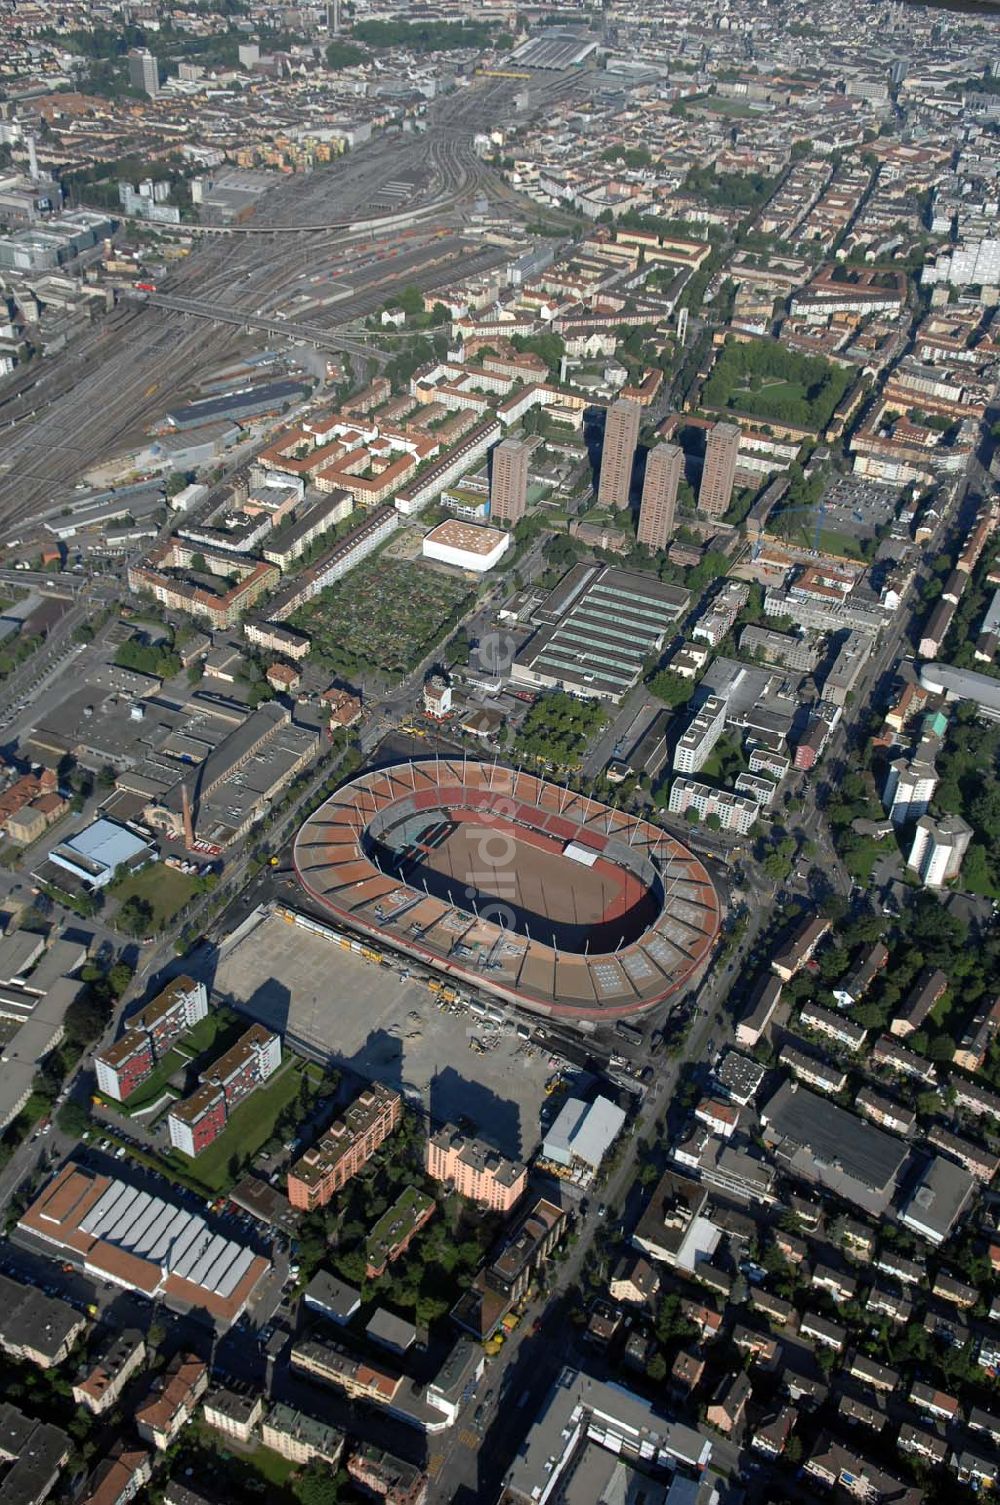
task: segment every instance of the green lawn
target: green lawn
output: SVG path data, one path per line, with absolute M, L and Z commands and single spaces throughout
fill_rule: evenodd
M 183 905 L 187 903 L 197 890 L 198 879 L 167 867 L 162 863 L 151 864 L 109 887 L 108 892 L 121 903 L 132 897 L 137 897 L 148 902 L 153 908 L 153 928 L 158 931 L 165 927 Z
M 230 1186 L 229 1162 L 235 1152 L 246 1161 L 271 1137 L 276 1120 L 298 1094 L 303 1064 L 295 1057 L 288 1057 L 271 1080 L 254 1092 L 234 1110 L 223 1133 L 193 1160 L 174 1149 L 165 1157 L 169 1164 L 181 1170 L 186 1178 L 197 1180 L 208 1192 L 219 1192 Z
M 187 1032 L 156 1067 L 153 1073 L 125 1103 L 120 1105 L 121 1111 L 133 1115 L 155 1102 L 163 1092 L 171 1076 L 203 1056 L 210 1060 L 223 1052 L 247 1026 L 228 1008 L 213 1008 Z
M 830 420 L 837 404 L 849 388 L 852 378 L 849 372 L 818 356 L 805 356 L 788 350 L 775 341 L 753 340 L 745 343 L 728 342 L 718 353 L 701 393 L 701 403 L 707 408 L 745 414 L 764 424 L 771 422 L 820 432 Z
M 279 1488 L 283 1486 L 292 1475 L 298 1471 L 300 1465 L 283 1457 L 279 1454 L 261 1444 L 250 1453 L 240 1455 L 257 1473 L 269 1483 Z
M 697 108 L 732 117 L 752 117 L 756 112 L 738 100 L 720 96 L 711 96 L 697 100 Z

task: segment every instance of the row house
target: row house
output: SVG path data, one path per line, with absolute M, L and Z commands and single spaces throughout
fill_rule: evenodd
M 837 1409 L 838 1416 L 849 1425 L 859 1425 L 879 1434 L 887 1423 L 887 1415 L 878 1402 L 878 1397 L 872 1397 L 872 1401 L 867 1401 L 862 1396 L 845 1393 L 840 1396 Z
M 800 1050 L 793 1045 L 785 1044 L 779 1054 L 779 1062 L 788 1068 L 797 1079 L 826 1093 L 834 1095 L 844 1090 L 847 1082 L 847 1073 L 842 1069 Z
M 916 1125 L 916 1113 L 875 1088 L 866 1085 L 856 1096 L 856 1105 L 863 1115 L 880 1126 L 903 1136 L 910 1136 Z
M 827 1319 L 812 1311 L 807 1311 L 802 1315 L 799 1331 L 803 1337 L 811 1338 L 816 1342 L 836 1352 L 842 1352 L 846 1344 L 847 1332 L 844 1327 Z
M 852 1378 L 859 1380 L 871 1389 L 887 1395 L 895 1391 L 900 1383 L 900 1376 L 897 1371 L 855 1350 L 849 1356 L 844 1368 L 846 1373 Z
M 934 1064 L 925 1057 L 909 1050 L 888 1035 L 882 1035 L 875 1044 L 871 1056 L 873 1064 L 895 1072 L 900 1075 L 931 1085 L 936 1084 L 936 1074 Z
M 970 1309 L 975 1306 L 979 1296 L 978 1290 L 946 1272 L 939 1271 L 932 1286 L 932 1294 L 963 1309 Z
M 851 1275 L 837 1271 L 826 1265 L 818 1263 L 814 1266 L 810 1282 L 811 1286 L 827 1293 L 837 1305 L 853 1300 L 857 1290 L 857 1280 Z
M 869 1031 L 841 1015 L 814 1004 L 807 1004 L 800 1011 L 799 1020 L 801 1025 L 827 1037 L 854 1054 L 863 1047 Z
M 798 1417 L 797 1411 L 793 1406 L 784 1405 L 776 1412 L 764 1418 L 754 1431 L 750 1439 L 750 1446 L 756 1452 L 770 1459 L 775 1459 L 781 1456 L 784 1452 Z
M 924 1491 L 916 1487 L 909 1487 L 888 1475 L 875 1463 L 863 1455 L 852 1450 L 823 1433 L 803 1466 L 804 1475 L 831 1489 L 839 1485 L 856 1498 L 866 1502 L 892 1501 L 894 1505 L 919 1505 L 924 1496 Z
M 1000 1168 L 1000 1159 L 987 1148 L 953 1132 L 941 1125 L 935 1124 L 927 1134 L 928 1142 L 955 1160 L 973 1175 L 986 1184 L 991 1183 Z
M 869 1289 L 866 1302 L 866 1309 L 877 1316 L 884 1316 L 896 1325 L 903 1325 L 909 1322 L 912 1315 L 912 1300 L 877 1283 Z
M 939 1466 L 945 1462 L 948 1452 L 948 1442 L 941 1435 L 924 1427 L 906 1422 L 901 1425 L 897 1438 L 897 1447 L 905 1454 L 922 1459 L 934 1466 Z
M 948 1423 L 955 1421 L 960 1411 L 960 1403 L 957 1398 L 939 1390 L 923 1382 L 914 1382 L 909 1393 L 909 1400 L 914 1406 L 941 1421 Z

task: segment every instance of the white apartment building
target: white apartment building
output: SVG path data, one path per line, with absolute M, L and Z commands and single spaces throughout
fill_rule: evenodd
M 918 757 L 899 756 L 890 762 L 883 792 L 883 803 L 894 825 L 901 826 L 926 815 L 938 781 L 936 771 L 932 763 Z
M 745 835 L 757 820 L 760 807 L 756 801 L 733 792 L 716 788 L 684 778 L 677 778 L 671 789 L 668 809 L 673 813 L 684 814 L 690 808 L 694 808 L 702 820 L 713 814 L 718 817 L 721 829 Z
M 972 838 L 972 829 L 959 815 L 946 816 L 937 821 L 925 814 L 918 821 L 906 866 L 918 873 L 925 887 L 939 888 L 957 876 Z
M 721 697 L 711 695 L 704 703 L 680 739 L 675 750 L 673 765 L 676 772 L 686 774 L 699 772 L 708 759 L 724 729 L 727 704 Z

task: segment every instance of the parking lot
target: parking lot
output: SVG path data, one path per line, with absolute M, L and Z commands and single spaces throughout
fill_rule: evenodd
M 456 1005 L 441 1007 L 422 978 L 401 975 L 389 968 L 373 964 L 273 915 L 266 918 L 221 959 L 214 981 L 215 992 L 263 1024 L 285 1035 L 289 1045 L 398 1089 L 436 1124 L 466 1118 L 495 1146 L 511 1156 L 527 1156 L 540 1141 L 539 1116 L 551 1071 L 549 1057 L 518 1035 L 513 1017 L 498 1025 Z
M 877 530 L 890 522 L 899 508 L 900 488 L 850 476 L 838 478 L 823 496 L 825 508 L 824 526 L 861 538 L 872 537 Z

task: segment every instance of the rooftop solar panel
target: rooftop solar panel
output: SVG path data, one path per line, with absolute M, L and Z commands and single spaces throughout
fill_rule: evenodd
M 256 1257 L 252 1250 L 243 1247 L 222 1277 L 216 1289 L 220 1296 L 227 1298 L 233 1294 L 240 1282 L 247 1274 Z
M 205 1278 L 226 1247 L 228 1242 L 222 1235 L 215 1234 L 210 1237 L 209 1241 L 201 1250 L 199 1256 L 190 1267 L 186 1278 L 197 1284 L 205 1283 Z
M 81 1221 L 80 1226 L 82 1230 L 96 1237 L 100 1235 L 107 1220 L 112 1216 L 124 1193 L 129 1195 L 129 1200 L 137 1194 L 132 1188 L 124 1187 L 120 1182 L 112 1181 L 104 1193 Z
M 200 1225 L 197 1229 L 195 1237 L 191 1240 L 183 1254 L 171 1264 L 172 1273 L 182 1278 L 188 1278 L 191 1270 L 195 1267 L 212 1237 L 203 1220 L 199 1218 L 195 1221 Z
M 176 1208 L 171 1208 L 171 1217 L 159 1227 L 156 1241 L 149 1250 L 149 1258 L 162 1263 L 166 1258 L 174 1245 L 178 1235 L 188 1224 L 190 1220 L 190 1215 L 184 1211 Z

